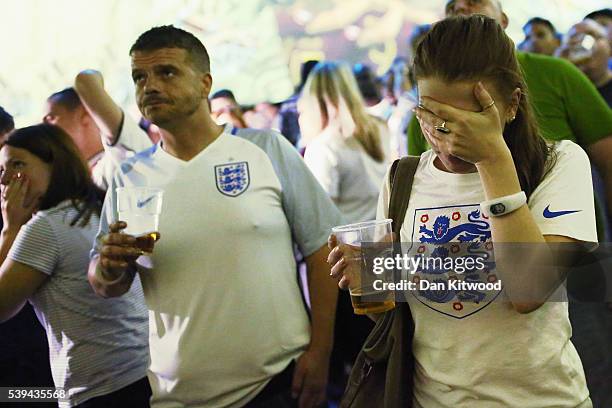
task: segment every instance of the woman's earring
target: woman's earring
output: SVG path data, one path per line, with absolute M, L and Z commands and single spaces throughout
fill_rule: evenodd
M 507 120 L 507 124 L 509 124 L 515 120 L 516 116 L 515 115 L 513 116 Z

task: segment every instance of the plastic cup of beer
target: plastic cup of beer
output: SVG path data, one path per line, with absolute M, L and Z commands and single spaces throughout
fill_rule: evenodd
M 332 228 L 332 232 L 336 237 L 339 244 L 343 244 L 344 257 L 347 263 L 346 273 L 350 279 L 349 291 L 355 315 L 382 313 L 395 307 L 395 297 L 392 291 L 380 290 L 380 282 L 374 283 L 378 281 L 388 282 L 392 280 L 392 271 L 381 273 L 374 268 L 373 259 L 377 257 L 393 257 L 393 247 L 391 219 L 384 219 L 339 226 Z
M 149 187 L 121 187 L 116 188 L 117 198 L 117 207 L 119 220 L 126 222 L 127 226 L 122 232 L 132 235 L 136 238 L 136 244 L 144 254 L 150 254 L 153 250 L 154 244 L 159 238 L 159 217 L 161 213 L 163 194 L 163 190 L 159 188 Z

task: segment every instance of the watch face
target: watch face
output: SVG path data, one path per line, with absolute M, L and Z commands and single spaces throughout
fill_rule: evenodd
M 497 203 L 490 206 L 490 213 L 494 215 L 499 215 L 504 213 L 506 209 L 505 205 L 501 203 Z

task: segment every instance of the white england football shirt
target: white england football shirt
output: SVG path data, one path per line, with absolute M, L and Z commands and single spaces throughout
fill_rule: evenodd
M 292 246 L 292 236 L 307 257 L 325 244 L 331 228 L 341 223 L 341 216 L 293 147 L 280 135 L 274 132 L 245 129 L 236 131 L 227 125 L 222 135 L 187 163 L 168 154 L 158 145 L 122 164 L 107 195 L 100 234 L 105 234 L 109 223 L 117 220 L 114 188 L 120 186 L 151 186 L 164 188 L 163 206 L 160 221 L 161 240 L 157 243 L 152 257 L 153 269 L 141 276 L 146 301 L 149 308 L 151 363 L 149 376 L 153 390 L 152 407 L 240 407 L 256 395 L 274 375 L 280 372 L 303 352 L 310 339 L 310 325 L 298 284 Z
M 548 302 L 530 314 L 518 314 L 510 305 L 487 298 L 477 304 L 465 301 L 453 294 L 447 298 L 432 299 L 430 295 L 411 290 L 407 295 L 415 325 L 413 348 L 416 360 L 415 400 L 422 407 L 471 408 L 519 407 L 524 408 L 559 407 L 589 407 L 588 392 L 580 359 L 570 340 L 571 334 L 567 303 Z M 412 253 L 441 244 L 461 241 L 475 243 L 483 250 L 492 245 L 490 223 L 479 211 L 479 204 L 485 197 L 478 173 L 458 174 L 443 172 L 434 166 L 435 153 L 430 150 L 422 154 L 414 180 L 409 204 L 401 232 L 403 249 Z M 588 242 L 597 241 L 589 160 L 584 151 L 573 142 L 563 141 L 556 144 L 557 163 L 531 195 L 528 205 L 543 235 L 560 235 Z M 386 218 L 389 200 L 388 174 L 379 200 L 378 218 Z M 558 216 L 562 210 L 571 212 Z

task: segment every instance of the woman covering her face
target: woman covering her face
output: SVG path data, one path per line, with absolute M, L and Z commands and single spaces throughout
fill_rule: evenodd
M 420 157 L 401 234 L 402 249 L 410 255 L 438 258 L 481 256 L 486 267 L 471 271 L 422 267 L 407 279 L 444 283 L 436 291 L 418 286 L 404 292 L 415 326 L 412 348 L 415 358 L 414 407 L 522 407 L 592 407 L 580 359 L 570 340 L 571 330 L 562 282 L 565 276 L 554 248 L 567 248 L 597 241 L 589 161 L 584 151 L 570 140 L 549 144 L 541 138 L 527 99 L 528 93 L 517 61 L 513 43 L 495 21 L 483 16 L 449 18 L 434 25 L 417 49 L 414 65 L 420 99 L 416 114 L 431 148 Z M 342 288 L 352 285 L 341 257 L 345 248 L 336 245 L 331 254 L 332 272 Z M 502 283 L 500 290 L 454 289 L 447 284 L 452 281 Z M 379 201 L 378 218 L 387 218 L 390 191 L 388 176 Z
M 123 401 L 121 406 L 147 407 L 151 389 L 145 376 L 148 363 L 148 319 L 140 284 L 134 284 L 127 296 L 108 300 L 97 297 L 87 279 L 89 251 L 98 230 L 103 194 L 93 183 L 87 168 L 71 138 L 57 126 L 37 125 L 16 130 L 10 134 L 0 150 L 1 198 L 4 225 L 0 239 L 0 321 L 11 319 L 29 300 L 47 334 L 51 368 L 55 385 L 64 389 L 66 394 L 59 401 L 60 407 L 91 407 L 114 406 L 114 397 Z

